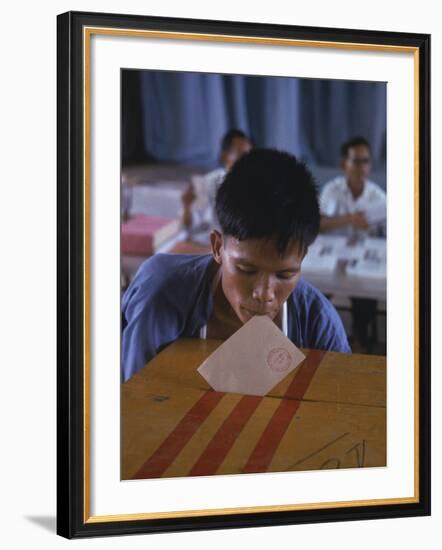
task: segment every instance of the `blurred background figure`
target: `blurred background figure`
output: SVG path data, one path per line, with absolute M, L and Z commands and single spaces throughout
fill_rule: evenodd
M 216 189 L 235 162 L 253 147 L 273 148 L 290 153 L 306 163 L 314 176 L 318 189 L 322 214 L 321 233 L 311 246 L 302 266 L 303 277 L 331 298 L 342 319 L 354 352 L 385 354 L 386 347 L 386 126 L 386 82 L 373 82 L 227 74 L 125 69 L 122 73 L 121 118 L 121 202 L 122 220 L 121 243 L 121 269 L 122 291 L 126 288 L 145 259 L 159 252 L 183 254 L 205 254 L 210 252 L 208 236 L 217 223 L 213 211 Z
M 353 244 L 369 236 L 385 237 L 386 231 L 386 195 L 379 185 L 368 179 L 371 167 L 371 151 L 369 142 L 364 137 L 353 137 L 341 146 L 341 167 L 343 174 L 337 176 L 324 185 L 320 197 L 321 219 L 320 229 L 330 234 L 337 234 L 346 235 Z M 371 352 L 377 343 L 377 299 L 350 296 L 352 317 L 352 329 L 351 346 L 361 351 Z
M 123 174 L 121 180 L 121 217 L 123 222 L 127 222 L 130 218 L 130 214 L 133 204 L 133 185 L 135 184 L 135 180 Z
M 321 230 L 336 234 L 343 234 L 355 239 L 368 236 L 385 236 L 386 212 L 386 195 L 379 185 L 368 178 L 371 168 L 371 149 L 368 141 L 362 137 L 354 137 L 341 146 L 341 166 L 343 174 L 337 176 L 324 185 L 320 196 L 321 214 Z
M 216 219 L 214 208 L 217 188 L 221 183 L 226 173 L 230 170 L 234 163 L 252 148 L 251 140 L 244 132 L 238 129 L 230 129 L 224 136 L 221 142 L 220 159 L 221 166 L 204 175 L 195 175 L 182 194 L 182 222 L 188 232 L 187 236 L 188 240 L 209 246 L 209 232 L 214 228 L 219 229 L 219 225 Z

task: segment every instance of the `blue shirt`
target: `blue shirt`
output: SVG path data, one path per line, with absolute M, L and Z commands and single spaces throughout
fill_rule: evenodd
M 165 254 L 157 253 L 142 264 L 123 296 L 122 302 L 123 320 L 122 349 L 122 380 L 126 381 L 130 378 L 165 347 L 180 337 L 198 337 L 200 328 L 207 323 L 212 314 L 213 300 L 208 273 L 208 269 L 213 258 L 211 254 L 203 255 Z M 342 322 L 335 308 L 321 292 L 300 277 L 297 285 L 287 300 L 287 320 L 288 338 L 298 347 L 344 352 L 351 352 Z

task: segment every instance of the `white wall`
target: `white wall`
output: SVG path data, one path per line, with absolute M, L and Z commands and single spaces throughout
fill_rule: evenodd
M 143 547 L 168 548 L 185 545 L 197 548 L 222 548 L 230 545 L 259 544 L 265 547 L 283 544 L 290 547 L 368 548 L 390 544 L 404 549 L 415 548 L 423 544 L 430 548 L 438 546 L 433 540 L 442 534 L 441 477 L 439 468 L 433 467 L 433 517 L 421 518 L 250 529 L 90 540 L 69 543 L 55 535 L 55 188 L 56 14 L 70 10 L 77 10 L 187 17 L 432 33 L 433 155 L 433 281 L 442 280 L 442 216 L 437 216 L 437 205 L 442 204 L 442 161 L 437 153 L 442 150 L 441 108 L 442 88 L 442 30 L 435 3 L 429 0 L 393 2 L 373 0 L 365 4 L 341 0 L 326 0 L 303 2 L 275 0 L 264 3 L 230 0 L 220 2 L 165 0 L 136 1 L 130 0 L 85 1 L 27 2 L 18 1 L 3 4 L 0 36 L 2 65 L 0 95 L 1 155 L 2 160 L 1 181 L 2 188 L 0 221 L 3 253 L 1 275 L 2 301 L 2 330 L 0 363 L 3 373 L 0 403 L 1 433 L 0 472 L 1 539 L 5 548 L 58 548 L 66 544 L 127 548 Z M 442 306 L 440 286 L 433 285 L 433 465 L 438 466 L 442 459 L 441 354 L 437 347 L 437 338 L 442 328 L 436 309 Z

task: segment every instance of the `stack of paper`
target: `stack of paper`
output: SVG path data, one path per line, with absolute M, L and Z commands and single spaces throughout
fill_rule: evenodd
M 175 218 L 168 218 L 157 216 L 148 216 L 140 214 L 122 224 L 122 231 L 121 244 L 123 254 L 139 256 L 150 255 L 156 252 L 159 246 L 178 233 L 180 226 L 180 221 Z
M 335 271 L 338 261 L 342 255 L 342 251 L 346 245 L 347 239 L 345 236 L 323 235 L 319 235 L 309 248 L 308 252 L 302 263 L 302 271 L 306 273 L 317 274 L 331 273 Z
M 347 275 L 356 277 L 375 279 L 386 279 L 386 241 L 382 239 L 369 238 L 365 240 L 361 253 L 356 257 L 350 260 L 347 265 Z

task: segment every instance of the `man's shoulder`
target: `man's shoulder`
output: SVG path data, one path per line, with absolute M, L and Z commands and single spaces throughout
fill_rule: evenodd
M 295 300 L 299 300 L 303 301 L 306 305 L 319 305 L 327 307 L 329 306 L 333 307 L 331 303 L 321 291 L 303 277 L 301 276 L 297 285 L 294 290 L 291 297 Z
M 222 167 L 219 167 L 205 174 L 205 179 L 207 183 L 212 184 L 217 184 L 223 179 L 226 174 L 226 170 Z
M 345 190 L 346 186 L 345 177 L 341 176 L 338 175 L 324 184 L 321 192 L 324 193 L 329 193 L 338 192 L 344 190 Z
M 225 175 L 226 171 L 226 170 L 223 166 L 219 166 L 206 173 L 206 176 L 209 177 L 215 177 L 219 175 Z
M 372 180 L 368 179 L 366 181 L 367 190 L 373 195 L 380 197 L 385 197 L 386 195 L 385 191 L 382 188 L 379 184 Z
M 143 262 L 138 271 L 135 277 L 140 277 L 144 275 L 155 275 L 162 279 L 165 277 L 176 277 L 185 272 L 198 274 L 200 270 L 205 268 L 210 260 L 211 255 L 185 254 L 163 253 L 157 253 Z
M 303 324 L 304 344 L 307 347 L 332 351 L 347 352 L 351 351 L 342 321 L 337 311 L 334 306 L 322 292 L 302 277 L 291 296 L 294 301 L 293 309 L 298 318 L 299 323 Z
M 303 312 L 303 314 L 309 318 L 309 322 L 313 323 L 319 320 L 326 321 L 333 324 L 340 323 L 340 318 L 334 306 L 328 298 L 316 287 L 302 277 L 301 277 L 292 295 L 292 299 L 295 303 L 295 311 Z
M 148 296 L 154 297 L 159 294 L 171 294 L 184 297 L 189 295 L 198 285 L 198 282 L 202 279 L 212 255 L 169 254 L 165 253 L 158 253 L 143 262 L 125 293 L 123 300 L 123 304 L 136 294 L 142 294 L 145 300 Z

